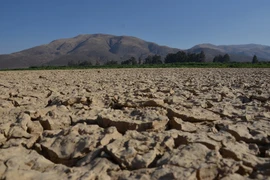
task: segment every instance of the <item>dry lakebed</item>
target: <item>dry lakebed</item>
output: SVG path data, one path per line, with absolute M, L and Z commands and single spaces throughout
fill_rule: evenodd
M 215 179 L 231 180 L 252 179 L 270 179 L 270 69 L 185 69 L 170 68 L 166 69 L 99 69 L 77 70 L 17 71 L 0 71 L 0 179 L 6 180 L 55 179 L 110 179 L 114 180 L 135 179 L 147 180 L 170 179 L 198 179 L 202 180 Z

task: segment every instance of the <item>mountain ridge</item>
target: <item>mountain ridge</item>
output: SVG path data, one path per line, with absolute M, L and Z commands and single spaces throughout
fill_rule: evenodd
M 155 54 L 160 55 L 164 59 L 168 53 L 175 53 L 181 50 L 187 52 L 196 52 L 205 51 L 207 61 L 212 61 L 213 57 L 219 54 L 223 54 L 227 53 L 231 55 L 233 61 L 251 61 L 252 56 L 256 54 L 261 60 L 270 60 L 270 46 L 254 44 L 240 45 L 216 45 L 208 43 L 200 44 L 194 46 L 189 49 L 184 49 L 174 48 L 147 41 L 133 36 L 118 36 L 107 34 L 102 34 L 99 33 L 95 34 L 81 34 L 71 38 L 64 38 L 51 41 L 50 43 L 37 46 L 17 52 L 9 54 L 4 54 L 0 55 L 0 69 L 9 68 L 26 68 L 32 66 L 53 65 L 60 66 L 67 65 L 69 61 L 89 61 L 93 63 L 98 63 L 102 64 L 111 60 L 122 61 L 132 57 L 145 59 L 149 55 L 153 55 Z

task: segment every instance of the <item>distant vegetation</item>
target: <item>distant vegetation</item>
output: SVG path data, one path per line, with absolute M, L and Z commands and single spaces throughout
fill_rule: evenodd
M 145 59 L 143 64 L 162 64 L 163 63 L 161 57 L 162 56 L 156 55 L 152 55 L 154 56 L 149 56 L 146 58 Z
M 95 69 L 104 68 L 270 68 L 270 62 L 260 62 L 255 54 L 250 62 L 231 62 L 229 54 L 215 56 L 212 62 L 206 62 L 205 54 L 202 50 L 200 53 L 187 53 L 183 51 L 180 51 L 176 53 L 171 53 L 166 56 L 163 63 L 161 56 L 157 55 L 151 55 L 147 56 L 144 60 L 140 58 L 137 60 L 134 56 L 128 59 L 123 61 L 118 65 L 118 61 L 113 60 L 109 61 L 102 65 L 97 61 L 94 66 L 90 61 L 69 61 L 67 66 L 49 66 L 33 67 L 22 69 L 12 69 L 15 70 L 35 70 L 58 69 L 84 69 L 97 68 Z
M 194 62 L 188 62 L 184 63 L 172 63 L 164 64 L 166 63 L 160 64 L 147 64 L 127 65 L 120 64 L 108 65 L 101 65 L 81 66 L 49 66 L 33 67 L 22 69 L 5 69 L 8 70 L 51 70 L 55 69 L 60 70 L 84 69 L 99 69 L 120 68 L 270 68 L 270 62 L 260 62 L 253 64 L 255 63 L 247 62 L 244 63 L 240 62 L 220 63 L 206 62 L 202 63 Z M 4 71 L 6 70 L 2 70 L 0 71 Z
M 225 63 L 229 63 L 230 61 L 230 56 L 227 54 L 223 55 L 225 56 L 219 55 L 214 57 L 213 62 Z
M 138 63 L 135 57 L 132 57 L 129 59 L 121 62 L 122 65 L 137 65 Z
M 202 52 L 198 54 L 196 53 L 187 53 L 183 51 L 180 51 L 174 54 L 175 53 L 172 53 L 168 54 L 165 58 L 164 64 L 165 63 L 178 63 L 195 62 L 205 62 L 206 58 L 204 51 L 200 51 Z
M 92 66 L 92 63 L 89 61 L 84 61 L 80 62 L 82 61 L 76 61 L 78 62 L 71 60 L 73 61 L 69 61 L 68 64 L 68 66 Z
M 204 50 L 199 53 L 191 53 L 183 51 L 179 51 L 176 53 L 170 53 L 165 57 L 163 62 L 161 55 L 150 55 L 143 59 L 139 58 L 138 60 L 134 57 L 130 57 L 129 59 L 121 61 L 118 65 L 118 61 L 112 60 L 106 62 L 103 66 L 98 63 L 94 66 L 90 62 L 86 61 L 79 62 L 69 61 L 67 66 L 72 67 L 109 67 L 113 66 L 122 67 L 146 67 L 150 66 L 155 65 L 155 67 L 179 67 L 186 66 L 191 67 L 189 66 L 202 67 L 250 67 L 250 66 L 254 67 L 254 65 L 259 63 L 258 57 L 254 55 L 250 63 L 245 62 L 245 63 L 241 62 L 237 63 L 231 61 L 231 58 L 229 54 L 219 55 L 215 56 L 211 62 L 206 62 L 206 56 Z M 266 62 L 267 63 L 260 63 L 260 64 L 255 66 L 257 67 L 259 67 L 270 64 Z
M 257 57 L 258 56 L 254 55 L 252 61 L 253 65 L 254 64 L 259 62 Z
M 113 60 L 109 61 L 108 61 L 104 64 L 108 66 L 118 65 L 118 62 Z

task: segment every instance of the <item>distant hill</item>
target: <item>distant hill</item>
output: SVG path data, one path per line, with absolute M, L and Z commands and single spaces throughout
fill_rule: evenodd
M 188 51 L 193 52 L 198 52 L 202 50 L 204 51 L 208 59 L 212 59 L 218 54 L 223 54 L 228 53 L 230 56 L 232 61 L 242 62 L 251 61 L 252 57 L 255 55 L 260 58 L 261 61 L 269 61 L 270 59 L 270 46 L 260 45 L 256 44 L 236 45 L 221 45 L 217 46 L 212 44 L 200 44 L 195 46 L 188 50 Z
M 71 38 L 55 40 L 48 44 L 38 46 L 18 52 L 10 54 L 0 55 L 0 69 L 9 68 L 24 68 L 32 66 L 53 65 L 57 66 L 66 65 L 71 61 L 77 62 L 80 61 L 89 61 L 94 64 L 98 62 L 101 64 L 111 60 L 115 60 L 120 62 L 131 57 L 140 58 L 144 59 L 149 55 L 155 54 L 160 55 L 164 58 L 169 53 L 175 53 L 181 50 L 180 49 L 162 46 L 152 42 L 148 42 L 138 38 L 129 36 L 118 36 L 103 34 L 94 34 L 90 35 L 86 34 L 87 35 L 81 35 Z M 201 44 L 183 51 L 190 52 L 199 52 L 203 50 L 206 55 L 207 61 L 212 61 L 215 55 L 228 53 L 233 61 L 250 61 L 255 53 L 260 60 L 270 60 L 270 46 L 266 46 L 253 44 L 243 45 L 217 46 L 210 44 Z
M 165 57 L 169 53 L 176 53 L 181 49 L 172 48 L 145 41 L 134 37 L 126 36 L 117 36 L 102 34 L 95 34 L 91 35 L 80 35 L 73 38 L 55 40 L 48 44 L 35 47 L 8 55 L 0 55 L 0 68 L 17 68 L 33 66 L 50 65 L 67 65 L 69 61 L 90 61 L 95 64 L 97 61 L 101 64 L 105 63 L 108 61 L 113 60 L 120 61 L 125 60 L 133 56 L 137 58 L 145 58 L 149 55 L 157 54 Z

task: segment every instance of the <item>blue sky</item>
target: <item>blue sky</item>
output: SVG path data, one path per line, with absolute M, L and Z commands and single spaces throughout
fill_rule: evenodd
M 11 53 L 35 46 L 48 43 L 55 39 L 75 37 L 79 34 L 86 34 L 103 33 L 117 35 L 128 35 L 138 37 L 145 40 L 155 42 L 159 44 L 184 49 L 189 48 L 197 44 L 204 43 L 210 43 L 219 45 L 224 44 L 245 44 L 252 43 L 270 45 L 270 0 L 170 0 L 76 0 L 9 0 L 0 0 L 0 54 Z

